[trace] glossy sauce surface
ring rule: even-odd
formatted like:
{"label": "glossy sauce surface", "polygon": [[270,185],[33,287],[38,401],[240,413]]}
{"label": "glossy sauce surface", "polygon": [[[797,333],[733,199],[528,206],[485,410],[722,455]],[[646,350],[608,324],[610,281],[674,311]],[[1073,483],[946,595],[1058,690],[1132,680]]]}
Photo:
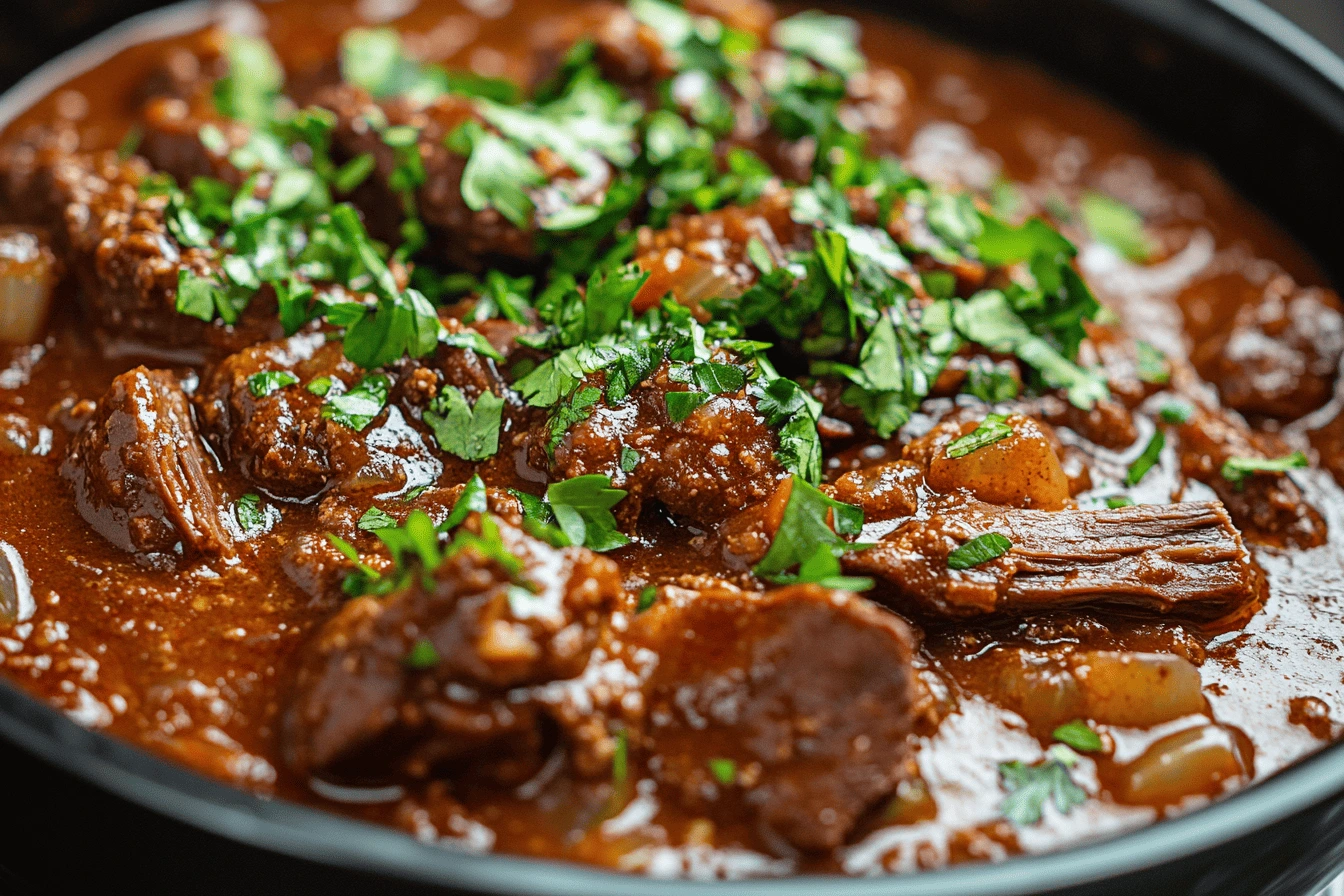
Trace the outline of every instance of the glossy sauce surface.
{"label": "glossy sauce surface", "polygon": [[[280,725],[302,644],[335,610],[294,585],[282,566],[286,547],[318,526],[315,504],[290,503],[265,548],[244,564],[184,563],[175,570],[146,568],[94,532],[80,515],[59,469],[69,437],[68,409],[102,395],[114,377],[140,363],[135,353],[109,355],[92,339],[65,284],[44,343],[0,348],[0,412],[39,422],[42,449],[25,456],[0,450],[0,537],[17,551],[31,580],[35,611],[0,634],[4,676],[79,721],[244,789],[398,826],[453,846],[559,857],[663,875],[734,876],[820,870],[862,874],[911,870],[1059,848],[1194,808],[1284,767],[1337,737],[1344,692],[1339,653],[1344,639],[1344,499],[1327,469],[1295,472],[1308,500],[1325,514],[1329,540],[1312,549],[1254,547],[1269,586],[1263,608],[1249,618],[1203,628],[1157,617],[1076,610],[999,623],[919,620],[923,638],[916,664],[943,716],[934,731],[916,734],[918,771],[833,854],[770,853],[746,821],[710,826],[643,785],[614,820],[594,816],[610,785],[542,773],[521,788],[464,783],[453,794],[462,811],[445,818],[374,791],[345,791],[296,777],[280,754]],[[1102,190],[1138,209],[1159,249],[1149,266],[1132,266],[1073,226],[1081,272],[1127,327],[1174,358],[1194,358],[1242,303],[1260,302],[1277,276],[1307,287],[1322,283],[1311,261],[1199,160],[1174,151],[1104,105],[1019,63],[981,56],[900,24],[863,15],[863,45],[873,63],[897,69],[910,96],[897,125],[907,166],[922,176],[986,191],[1005,176],[1036,203],[1058,197],[1073,206],[1082,190]],[[392,24],[419,40],[420,54],[449,66],[526,80],[527,42],[565,8],[532,0],[458,4],[423,0]],[[10,125],[7,136],[59,115],[76,120],[83,150],[115,147],[135,120],[134,92],[170,47],[192,45],[190,36],[132,48],[73,80]],[[1001,817],[1000,762],[1042,760],[1053,728],[1081,715],[1096,721],[1110,749],[1081,759],[1074,778],[1094,797],[1066,814],[1048,809],[1040,824],[1016,828]],[[339,36],[388,4],[288,0],[244,9],[241,25],[263,31],[292,73],[332,57]],[[634,545],[612,552],[629,590],[688,574],[733,576],[720,557],[702,548],[702,531],[654,512]],[[1141,705],[1074,683],[1129,676],[1110,668],[1120,651],[1164,655],[1137,674],[1157,677],[1136,691],[1175,696]],[[1162,769],[1135,768],[1154,745],[1206,756],[1203,786],[1162,781]],[[1310,436],[1324,463],[1339,445],[1330,429],[1334,400],[1284,436],[1294,448]],[[1170,449],[1141,487],[1150,500],[1175,500],[1179,463]],[[828,458],[827,478],[881,462],[889,448],[857,445]],[[527,458],[519,456],[512,475],[489,484],[526,486]],[[1170,676],[1189,675],[1198,666],[1198,689],[1168,688]],[[225,473],[225,491],[234,497],[251,489],[237,473]],[[1192,482],[1183,497],[1194,501],[1212,493]],[[1115,453],[1128,464],[1143,439]],[[933,423],[916,415],[909,434]],[[864,535],[884,535],[878,521]]]}

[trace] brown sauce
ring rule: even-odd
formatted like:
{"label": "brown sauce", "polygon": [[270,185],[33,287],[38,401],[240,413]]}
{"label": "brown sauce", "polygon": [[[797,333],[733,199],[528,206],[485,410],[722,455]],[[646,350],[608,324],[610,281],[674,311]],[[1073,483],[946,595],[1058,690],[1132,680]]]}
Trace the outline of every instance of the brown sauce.
{"label": "brown sauce", "polygon": [[[704,818],[640,784],[616,821],[593,816],[610,783],[542,770],[521,788],[461,780],[445,817],[430,799],[419,808],[371,790],[343,792],[296,775],[281,752],[282,722],[304,645],[337,608],[333,600],[312,598],[287,575],[284,556],[297,539],[320,528],[317,503],[285,503],[283,519],[244,563],[182,562],[171,570],[139,564],[87,525],[60,470],[70,439],[70,408],[102,396],[114,378],[141,362],[136,354],[110,354],[93,338],[71,283],[62,284],[44,343],[0,348],[0,411],[35,423],[49,447],[26,456],[0,451],[0,538],[18,551],[31,581],[35,612],[0,633],[0,667],[7,679],[84,724],[240,788],[404,828],[462,846],[588,862],[661,875],[728,876],[825,871],[863,874],[912,870],[1060,848],[1192,810],[1284,768],[1338,736],[1344,696],[1339,654],[1344,632],[1344,501],[1327,468],[1294,472],[1306,501],[1322,512],[1329,536],[1315,548],[1257,544],[1252,552],[1268,583],[1264,605],[1247,617],[1209,626],[1141,612],[1077,609],[1005,619],[915,620],[923,634],[916,665],[942,715],[934,729],[913,734],[917,773],[864,817],[842,847],[803,855],[763,840],[747,815]],[[893,68],[910,94],[896,124],[905,163],[922,176],[985,191],[1006,177],[1033,203],[1076,203],[1082,191],[1101,190],[1138,210],[1157,249],[1149,265],[1129,265],[1069,221],[1061,226],[1082,245],[1077,267],[1124,324],[1176,360],[1190,357],[1203,371],[1227,350],[1208,350],[1240,307],[1262,303],[1278,281],[1290,292],[1325,286],[1315,266],[1289,237],[1237,197],[1205,162],[1170,148],[1103,104],[1019,62],[980,55],[899,23],[864,15],[862,44],[873,64]],[[1048,808],[1041,823],[1015,827],[1001,816],[1000,763],[1041,761],[1054,729],[1082,712],[1065,691],[1089,651],[1171,655],[1198,666],[1199,686],[1168,707],[1109,708],[1117,722],[1099,725],[1108,749],[1082,758],[1072,774],[1090,798],[1066,814]],[[470,4],[422,0],[393,26],[420,39],[423,55],[448,67],[526,80],[533,31],[571,8],[526,0]],[[73,121],[83,151],[114,148],[138,119],[137,90],[171,50],[195,47],[198,37],[187,35],[130,47],[57,89],[7,126],[6,140],[62,115]],[[289,0],[250,9],[290,73],[310,70],[334,55],[339,36],[379,5]],[[654,510],[644,512],[639,542],[611,553],[630,589],[687,575],[734,576],[718,555],[699,549],[705,529]],[[1284,431],[1288,446],[1313,446],[1325,464],[1340,450],[1329,404],[1304,426],[1249,413],[1252,424]],[[1166,782],[1135,768],[1155,743],[1205,754],[1183,781]],[[1181,476],[1171,453],[1142,487],[1151,500],[1208,499],[1211,489]],[[828,456],[827,479],[894,455],[889,447],[856,445]],[[528,487],[524,467],[494,463],[492,486]],[[219,486],[231,498],[255,489],[238,471],[226,467]],[[203,368],[158,363],[185,377]]]}

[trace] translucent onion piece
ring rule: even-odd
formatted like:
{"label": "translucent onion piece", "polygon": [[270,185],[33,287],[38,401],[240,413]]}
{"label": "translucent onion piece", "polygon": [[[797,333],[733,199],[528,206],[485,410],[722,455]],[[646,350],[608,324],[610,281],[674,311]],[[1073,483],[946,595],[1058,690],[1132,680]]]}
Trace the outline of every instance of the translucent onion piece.
{"label": "translucent onion piece", "polygon": [[40,340],[50,309],[53,289],[57,280],[54,258],[35,233],[16,228],[0,228],[0,343],[30,344]]}
{"label": "translucent onion piece", "polygon": [[10,625],[28,620],[35,611],[35,603],[32,596],[30,581],[21,557],[15,548],[6,542],[0,541],[0,624]]}
{"label": "translucent onion piece", "polygon": [[1249,773],[1233,734],[1219,725],[1208,724],[1181,731],[1156,741],[1138,758],[1124,767],[1121,785],[1116,794],[1121,802],[1153,805],[1172,804],[1191,794],[1216,795],[1222,790],[1225,781],[1243,779]]}

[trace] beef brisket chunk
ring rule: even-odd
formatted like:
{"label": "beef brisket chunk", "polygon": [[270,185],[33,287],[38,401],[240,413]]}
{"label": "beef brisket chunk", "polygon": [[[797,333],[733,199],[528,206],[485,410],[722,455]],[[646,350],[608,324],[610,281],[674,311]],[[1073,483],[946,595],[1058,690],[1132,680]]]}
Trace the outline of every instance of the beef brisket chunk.
{"label": "beef brisket chunk", "polygon": [[213,463],[198,435],[188,400],[172,373],[138,367],[118,377],[71,443],[61,472],[72,485],[80,514],[102,535],[122,550],[147,555],[176,555],[231,556],[234,540],[221,520],[224,513]]}

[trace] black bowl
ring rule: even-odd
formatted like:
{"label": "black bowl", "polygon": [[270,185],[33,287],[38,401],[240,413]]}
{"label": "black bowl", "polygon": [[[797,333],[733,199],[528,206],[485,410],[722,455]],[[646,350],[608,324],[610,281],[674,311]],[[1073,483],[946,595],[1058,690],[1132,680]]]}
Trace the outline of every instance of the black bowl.
{"label": "black bowl", "polygon": [[[568,865],[497,856],[467,855],[420,843],[400,833],[228,788],[76,724],[6,684],[0,688],[0,760],[11,822],[0,844],[0,892],[106,892],[333,893],[435,892],[604,896],[697,893],[854,896],[1009,894],[1177,894],[1306,896],[1344,867],[1344,743],[1337,744],[1224,802],[1129,834],[1052,854],[909,876],[861,879],[817,878],[710,884],[634,878]],[[1210,158],[1227,178],[1311,250],[1337,283],[1344,276],[1344,62],[1254,0],[902,0],[879,8],[983,48],[1035,60],[1068,80],[1090,87],[1176,143]],[[134,8],[136,3],[53,0],[42,5],[7,3],[0,10],[0,84]],[[60,80],[83,58],[113,49],[131,33],[122,28],[42,67],[0,100],[0,122]],[[149,20],[157,28],[182,28],[204,11],[193,2]]]}

